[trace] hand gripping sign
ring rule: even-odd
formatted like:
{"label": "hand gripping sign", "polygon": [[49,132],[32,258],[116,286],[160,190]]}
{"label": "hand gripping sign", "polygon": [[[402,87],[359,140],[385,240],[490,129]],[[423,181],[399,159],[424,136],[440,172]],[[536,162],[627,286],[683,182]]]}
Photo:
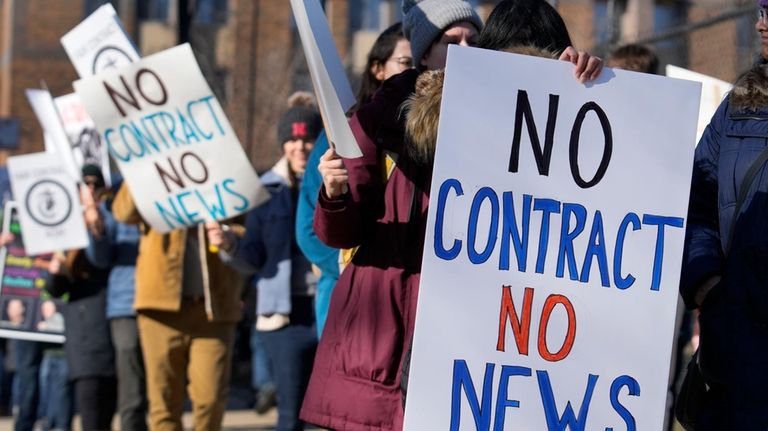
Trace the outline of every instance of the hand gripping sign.
{"label": "hand gripping sign", "polygon": [[140,213],[153,228],[161,232],[195,225],[204,221],[223,220],[245,212],[269,198],[268,191],[261,185],[223,111],[203,77],[188,43],[145,58],[120,70],[76,81],[74,85],[110,154],[122,172]]}
{"label": "hand gripping sign", "polygon": [[449,49],[429,210],[405,418],[405,430],[662,430],[666,408],[668,375],[688,201],[700,87],[698,83],[608,69],[588,88],[573,80],[571,63],[454,46]]}

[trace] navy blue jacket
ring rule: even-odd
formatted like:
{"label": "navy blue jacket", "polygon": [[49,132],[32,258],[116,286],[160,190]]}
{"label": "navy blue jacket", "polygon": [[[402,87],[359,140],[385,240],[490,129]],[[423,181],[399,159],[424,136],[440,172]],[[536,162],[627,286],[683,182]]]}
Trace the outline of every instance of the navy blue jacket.
{"label": "navy blue jacket", "polygon": [[223,260],[242,272],[256,274],[257,300],[257,314],[266,315],[276,313],[291,314],[291,296],[313,296],[316,288],[317,278],[312,272],[311,265],[298,247],[295,237],[295,222],[298,191],[287,183],[287,162],[283,159],[276,166],[261,177],[262,184],[269,190],[271,196],[270,200],[251,211],[247,216],[245,225],[246,229],[245,236],[237,242],[229,258],[223,256]]}
{"label": "navy blue jacket", "polygon": [[[716,274],[723,278],[708,294],[700,308],[700,363],[707,382],[714,390],[709,393],[711,409],[705,409],[697,423],[697,430],[764,430],[768,428],[768,349],[768,164],[764,165],[749,185],[749,192],[739,213],[735,215],[735,205],[746,173],[768,144],[768,97],[763,95],[768,86],[768,73],[758,68],[751,71],[737,83],[729,98],[723,102],[713,117],[696,149],[681,284],[681,294],[689,307],[697,307],[693,300],[697,289],[706,279]],[[731,226],[736,218],[736,225],[731,235]]]}

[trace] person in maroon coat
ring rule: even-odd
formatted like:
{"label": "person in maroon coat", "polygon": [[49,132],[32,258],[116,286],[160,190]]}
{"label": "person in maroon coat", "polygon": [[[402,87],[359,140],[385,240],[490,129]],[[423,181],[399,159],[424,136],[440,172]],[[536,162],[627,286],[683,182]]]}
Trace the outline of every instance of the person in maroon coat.
{"label": "person in maroon coat", "polygon": [[[403,425],[407,362],[414,325],[426,225],[434,140],[412,136],[405,138],[405,115],[400,115],[401,106],[416,90],[419,71],[410,69],[386,81],[370,103],[361,106],[349,123],[363,154],[361,158],[340,160],[331,148],[321,159],[320,169],[324,180],[315,212],[314,227],[319,238],[331,247],[342,248],[359,247],[351,263],[341,275],[333,292],[325,329],[318,348],[310,382],[300,416],[307,422],[336,430],[401,430]],[[404,4],[406,35],[410,38],[415,61],[421,70],[444,68],[447,44],[469,45],[477,38],[481,22],[467,2],[460,0],[426,0],[416,3],[406,0]],[[566,59],[580,64],[576,70],[595,78],[602,64],[570,48]],[[436,131],[438,110],[432,110],[421,118],[408,120],[422,123],[425,131]],[[395,167],[387,180],[381,163],[383,150],[397,155]],[[419,41],[428,40],[432,43],[419,48]],[[406,144],[420,141],[423,145]]]}

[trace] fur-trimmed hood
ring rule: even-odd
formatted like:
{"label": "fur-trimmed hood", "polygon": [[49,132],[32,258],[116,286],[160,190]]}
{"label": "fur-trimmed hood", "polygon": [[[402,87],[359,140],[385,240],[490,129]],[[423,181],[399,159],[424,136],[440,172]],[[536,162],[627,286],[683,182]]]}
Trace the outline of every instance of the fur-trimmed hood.
{"label": "fur-trimmed hood", "polygon": [[738,111],[744,111],[755,112],[768,109],[768,65],[762,64],[757,64],[738,78],[729,96],[729,101],[732,108]]}
{"label": "fur-trimmed hood", "polygon": [[[406,101],[403,107],[406,112],[406,137],[408,141],[406,147],[409,156],[418,162],[432,164],[437,137],[444,78],[444,70],[422,72],[417,81],[414,94]],[[531,46],[521,46],[507,49],[506,52],[548,58],[557,58],[556,53]]]}

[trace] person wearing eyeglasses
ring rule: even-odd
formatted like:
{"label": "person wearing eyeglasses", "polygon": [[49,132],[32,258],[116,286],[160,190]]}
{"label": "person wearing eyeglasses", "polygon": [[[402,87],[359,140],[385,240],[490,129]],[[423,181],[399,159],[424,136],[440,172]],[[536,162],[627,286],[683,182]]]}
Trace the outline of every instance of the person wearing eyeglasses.
{"label": "person wearing eyeglasses", "polygon": [[766,430],[768,426],[768,332],[768,233],[765,228],[768,215],[768,168],[765,161],[768,156],[768,38],[768,0],[759,0],[755,28],[760,37],[760,61],[738,78],[733,89],[716,111],[698,144],[695,154],[680,291],[687,307],[699,309],[700,337],[697,366],[706,384],[703,401],[692,418],[694,430]]}
{"label": "person wearing eyeglasses", "polygon": [[[301,185],[296,218],[296,238],[298,245],[320,274],[315,302],[318,337],[322,335],[330,301],[331,293],[340,273],[339,262],[339,249],[329,247],[320,241],[313,227],[313,218],[317,200],[317,195],[323,181],[318,168],[320,158],[329,148],[327,136],[323,131],[318,138],[307,162],[307,168]],[[392,77],[413,68],[410,43],[403,34],[402,23],[398,22],[385,29],[377,38],[369,52],[366,65],[361,75],[361,81],[357,96],[357,107],[369,102],[382,83]],[[346,262],[352,254],[350,250],[342,253],[342,262]],[[392,166],[393,160],[384,154],[385,166]],[[387,168],[381,175],[385,175],[391,170]]]}

